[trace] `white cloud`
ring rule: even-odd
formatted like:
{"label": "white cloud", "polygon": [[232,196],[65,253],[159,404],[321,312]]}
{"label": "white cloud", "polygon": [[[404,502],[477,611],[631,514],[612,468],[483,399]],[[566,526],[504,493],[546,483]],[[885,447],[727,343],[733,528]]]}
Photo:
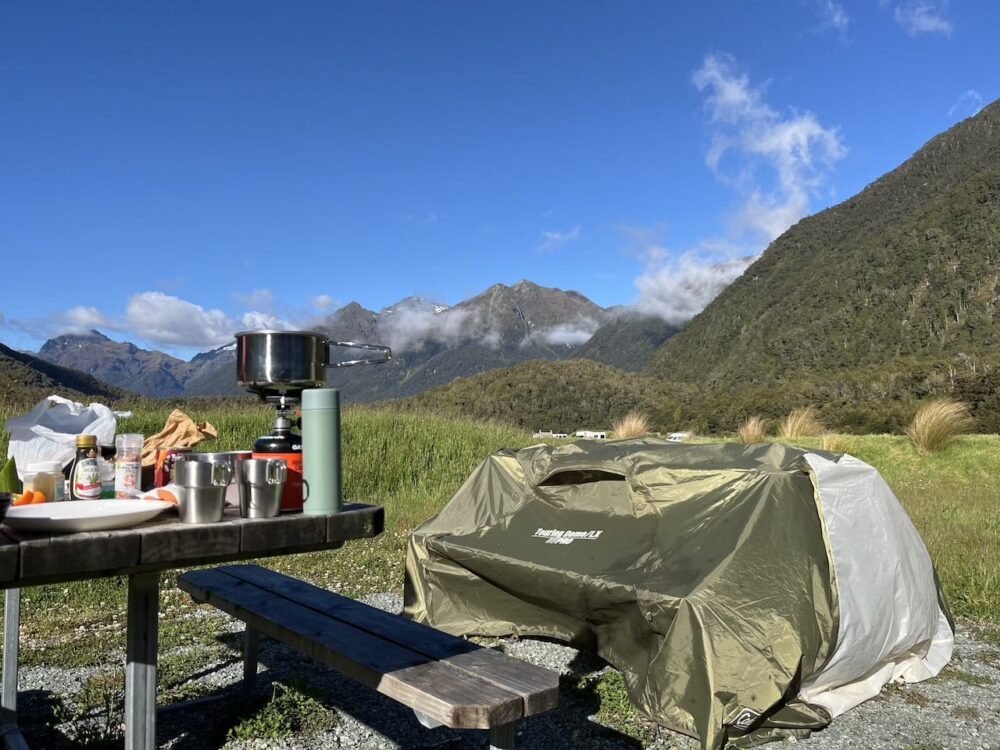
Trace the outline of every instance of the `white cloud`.
{"label": "white cloud", "polygon": [[170,351],[214,348],[232,342],[233,334],[240,330],[294,330],[313,320],[306,311],[274,311],[277,306],[273,293],[268,290],[260,289],[245,295],[233,295],[242,303],[260,307],[231,315],[219,309],[207,309],[195,303],[158,291],[146,291],[132,295],[122,316],[110,316],[93,306],[79,306],[41,318],[6,320],[5,326],[28,334],[34,338],[45,339],[64,334],[84,333],[92,329],[119,332],[127,339],[141,342]]}
{"label": "white cloud", "polygon": [[502,341],[499,332],[495,331],[489,331],[480,336],[480,343],[481,343],[493,349],[498,349]]}
{"label": "white cloud", "polygon": [[[638,247],[646,268],[635,281],[639,297],[634,309],[678,325],[694,317],[747,268],[757,255],[771,242],[810,211],[810,200],[827,186],[834,164],[847,154],[837,128],[824,126],[812,112],[780,111],[767,103],[765,86],[754,86],[730,54],[706,55],[701,67],[692,74],[693,83],[704,95],[711,136],[704,160],[722,183],[735,191],[737,203],[729,218],[726,233],[704,239],[680,255],[663,245],[656,233],[626,228],[631,243]],[[831,26],[843,31],[850,20],[836,2],[817,2]]]}
{"label": "white cloud", "polygon": [[916,36],[920,34],[937,33],[950,37],[954,29],[953,24],[946,16],[948,0],[906,0],[895,7],[894,16],[897,23],[911,36]]}
{"label": "white cloud", "polygon": [[832,29],[842,35],[846,34],[848,28],[851,20],[844,6],[832,0],[816,0],[817,12],[820,18],[821,28],[826,29]]}
{"label": "white cloud", "polygon": [[310,302],[314,309],[319,312],[327,312],[334,306],[335,302],[333,298],[329,295],[317,295],[312,298]]}
{"label": "white cloud", "polygon": [[419,349],[429,343],[452,343],[468,335],[476,322],[471,318],[472,313],[468,310],[449,308],[437,312],[432,308],[414,306],[395,308],[392,314],[382,316],[379,320],[379,332],[386,344],[396,351],[411,351]]}
{"label": "white cloud", "polygon": [[542,252],[552,252],[557,250],[569,242],[577,240],[581,235],[581,230],[580,226],[574,226],[572,229],[562,232],[542,230],[540,240],[538,246],[538,250]]}
{"label": "white cloud", "polygon": [[256,310],[243,313],[240,317],[241,328],[247,330],[292,330],[298,327],[296,325],[275,315]]}
{"label": "white cloud", "polygon": [[38,318],[9,318],[1,322],[0,325],[27,334],[33,338],[46,339],[65,334],[83,334],[93,329],[122,330],[121,325],[110,319],[94,307],[78,306],[65,311]]}
{"label": "white cloud", "polygon": [[233,296],[237,303],[244,307],[255,309],[270,311],[275,307],[275,298],[272,290],[266,289],[256,289],[248,293],[235,293]]}
{"label": "white cloud", "polygon": [[556,346],[564,345],[569,346],[581,345],[590,339],[599,327],[599,323],[589,318],[585,318],[581,320],[562,324],[536,332],[533,337],[541,340],[548,344]]}
{"label": "white cloud", "polygon": [[973,116],[982,110],[984,102],[982,95],[977,91],[973,89],[969,89],[961,94],[952,105],[948,112],[949,117],[959,116],[963,118]]}
{"label": "white cloud", "polygon": [[831,167],[847,153],[836,128],[824,127],[813,113],[792,111],[781,113],[766,103],[763,88],[753,86],[730,55],[707,55],[703,64],[691,77],[695,86],[705,94],[705,106],[714,128],[705,161],[722,181],[738,190],[743,203],[733,215],[733,229],[737,235],[749,232],[757,241],[770,242],[808,212],[810,198],[826,183]]}
{"label": "white cloud", "polygon": [[206,309],[199,305],[160,292],[150,291],[133,295],[127,305],[124,323],[125,328],[139,337],[152,343],[180,347],[215,347],[231,342],[233,333],[236,329],[233,320],[219,309]]}
{"label": "white cloud", "polygon": [[693,318],[727,286],[738,277],[755,258],[751,257],[732,259],[720,262],[707,261],[693,253],[686,253],[679,260],[651,262],[644,273],[635,282],[641,296],[635,308],[641,313],[657,316],[674,325],[679,325]]}
{"label": "white cloud", "polygon": [[64,315],[65,328],[60,333],[80,333],[100,328],[114,329],[115,325],[102,313],[94,307],[77,306],[70,309]]}

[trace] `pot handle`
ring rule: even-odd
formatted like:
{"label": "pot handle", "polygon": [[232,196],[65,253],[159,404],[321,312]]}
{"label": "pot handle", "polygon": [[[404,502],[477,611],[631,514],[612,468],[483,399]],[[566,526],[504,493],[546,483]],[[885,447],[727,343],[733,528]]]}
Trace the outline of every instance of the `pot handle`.
{"label": "pot handle", "polygon": [[348,348],[369,350],[383,352],[382,357],[351,360],[329,364],[332,367],[343,367],[356,365],[379,364],[387,362],[392,359],[392,353],[390,347],[356,342],[327,341],[328,346],[335,346]]}

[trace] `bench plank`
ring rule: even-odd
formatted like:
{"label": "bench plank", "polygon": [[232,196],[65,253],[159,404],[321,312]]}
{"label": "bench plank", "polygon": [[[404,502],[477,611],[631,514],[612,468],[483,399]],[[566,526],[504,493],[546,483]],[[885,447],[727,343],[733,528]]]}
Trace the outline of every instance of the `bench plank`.
{"label": "bench plank", "polygon": [[378,691],[421,713],[436,719],[446,726],[456,728],[485,729],[517,720],[522,717],[523,703],[521,697],[469,673],[454,669],[444,662],[431,662],[384,675],[378,686]]}
{"label": "bench plank", "polygon": [[524,662],[424,625],[347,598],[300,580],[253,565],[231,565],[224,569],[227,574],[259,586],[281,597],[362,628],[385,639],[488,681],[497,686],[521,696],[524,702],[524,716],[530,716],[550,710],[558,705],[558,677],[549,670]]}
{"label": "bench plank", "polygon": [[207,602],[243,621],[251,628],[289,644],[311,657],[453,728],[484,728],[521,717],[523,701],[521,697],[458,669],[432,660],[427,656],[385,639],[356,626],[279,596],[250,582],[229,575],[221,569],[188,572],[181,577],[179,586],[197,600]]}

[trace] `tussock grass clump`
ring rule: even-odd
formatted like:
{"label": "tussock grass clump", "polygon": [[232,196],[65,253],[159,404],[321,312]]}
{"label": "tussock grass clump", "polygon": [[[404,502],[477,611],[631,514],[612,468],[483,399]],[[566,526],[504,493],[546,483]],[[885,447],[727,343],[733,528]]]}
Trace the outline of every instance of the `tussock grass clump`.
{"label": "tussock grass clump", "polygon": [[616,439],[620,439],[640,437],[645,437],[649,431],[649,419],[644,413],[633,411],[625,415],[614,420],[612,424],[612,430]]}
{"label": "tussock grass clump", "polygon": [[754,415],[746,419],[739,427],[737,433],[740,442],[744,444],[758,444],[766,441],[767,433],[767,422],[762,416]]}
{"label": "tussock grass clump", "polygon": [[948,398],[931,401],[920,407],[905,432],[921,452],[930,453],[941,449],[955,437],[969,431],[975,423],[967,404]]}
{"label": "tussock grass clump", "polygon": [[823,434],[822,445],[822,450],[834,453],[850,453],[851,449],[851,442],[844,436],[831,433]]}
{"label": "tussock grass clump", "polygon": [[816,409],[810,406],[793,410],[780,424],[778,430],[779,436],[785,438],[796,438],[818,436],[824,434],[827,429]]}

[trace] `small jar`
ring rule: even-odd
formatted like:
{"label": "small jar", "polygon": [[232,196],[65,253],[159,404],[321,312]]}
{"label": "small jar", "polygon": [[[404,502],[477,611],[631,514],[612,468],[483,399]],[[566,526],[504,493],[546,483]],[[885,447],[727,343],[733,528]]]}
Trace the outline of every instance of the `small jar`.
{"label": "small jar", "polygon": [[47,501],[61,501],[66,499],[61,462],[57,461],[33,462],[27,465],[24,477],[24,488],[33,492],[41,493]]}
{"label": "small jar", "polygon": [[99,463],[100,451],[98,447],[96,435],[83,434],[76,436],[76,457],[72,466],[70,477],[70,500],[87,500],[100,499],[102,490],[102,480]]}
{"label": "small jar", "polygon": [[118,498],[130,498],[138,496],[141,491],[141,474],[142,470],[141,457],[144,439],[142,434],[132,433],[124,433],[116,436],[115,441],[116,450],[114,468],[114,496]]}

